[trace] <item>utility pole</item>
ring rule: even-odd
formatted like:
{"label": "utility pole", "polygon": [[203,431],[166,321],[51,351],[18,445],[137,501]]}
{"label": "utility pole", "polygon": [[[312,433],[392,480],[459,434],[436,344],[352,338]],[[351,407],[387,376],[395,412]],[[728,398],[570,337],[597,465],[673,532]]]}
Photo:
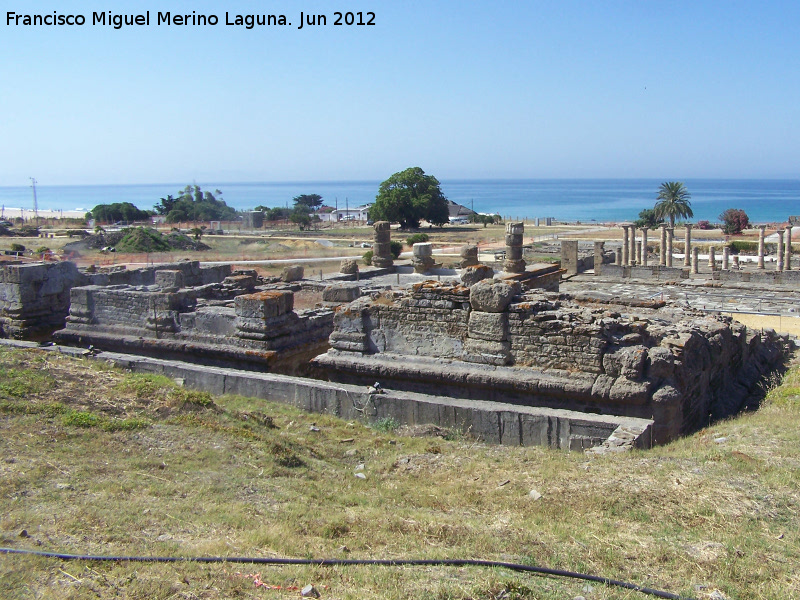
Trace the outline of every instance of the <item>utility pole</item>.
{"label": "utility pole", "polygon": [[36,182],[35,178],[31,177],[30,179],[32,183],[33,197],[33,208],[36,218],[37,228],[39,223],[38,212],[38,206],[36,190]]}

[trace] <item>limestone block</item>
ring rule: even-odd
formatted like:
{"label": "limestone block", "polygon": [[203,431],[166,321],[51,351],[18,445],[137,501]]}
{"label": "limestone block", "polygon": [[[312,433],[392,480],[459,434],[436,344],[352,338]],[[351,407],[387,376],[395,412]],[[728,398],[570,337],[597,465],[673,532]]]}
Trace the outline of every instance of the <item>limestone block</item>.
{"label": "limestone block", "polygon": [[355,283],[339,283],[328,286],[323,290],[322,297],[323,301],[328,302],[332,302],[347,303],[352,301],[361,296],[361,289],[359,285]]}
{"label": "limestone block", "polygon": [[431,257],[433,254],[433,248],[431,242],[424,242],[422,243],[417,243],[413,244],[412,250],[413,256],[422,258],[427,257]]}
{"label": "limestone block", "polygon": [[490,279],[494,277],[494,271],[492,268],[484,265],[467,266],[461,274],[461,281],[465,286],[469,287],[485,279]]}
{"label": "limestone block", "polygon": [[506,234],[513,234],[522,236],[524,233],[524,224],[521,222],[506,222]]}
{"label": "limestone block", "polygon": [[469,338],[464,341],[462,360],[468,362],[501,366],[509,364],[512,362],[510,350],[510,343],[503,341],[491,341]]}
{"label": "limestone block", "polygon": [[647,372],[649,378],[653,379],[668,378],[673,374],[675,366],[674,363],[674,355],[669,349],[661,347],[656,347],[648,350],[648,354],[649,364]]}
{"label": "limestone block", "polygon": [[506,233],[505,238],[505,246],[521,246],[523,243],[523,234],[512,234]]}
{"label": "limestone block", "polygon": [[289,291],[265,291],[254,294],[249,294],[237,296],[234,301],[236,313],[237,317],[247,318],[264,319],[280,316],[293,310],[293,293]]}
{"label": "limestone block", "polygon": [[525,272],[525,268],[526,264],[524,260],[520,259],[509,259],[504,262],[504,270],[509,273],[521,273]]}
{"label": "limestone block", "polygon": [[184,274],[179,270],[160,270],[155,272],[155,285],[156,285],[162,288],[172,288],[179,289],[184,287]]}
{"label": "limestone block", "polygon": [[635,404],[642,404],[647,402],[649,398],[648,389],[649,391],[649,382],[645,381],[640,382],[630,380],[624,377],[620,377],[616,379],[609,392],[609,400],[617,402],[621,402]]}
{"label": "limestone block", "polygon": [[373,227],[375,231],[375,232],[386,231],[390,231],[390,223],[387,221],[378,221],[374,223]]}
{"label": "limestone block", "polygon": [[619,348],[612,352],[607,352],[603,357],[603,367],[607,375],[614,377],[622,377],[632,380],[638,380],[642,378],[644,373],[645,362],[647,357],[647,349],[642,346],[631,346]]}
{"label": "limestone block", "polygon": [[304,278],[304,267],[301,265],[295,265],[291,266],[284,267],[281,277],[282,281],[287,282],[291,282],[301,280]]}
{"label": "limestone block", "polygon": [[514,281],[496,280],[484,280],[477,283],[470,288],[470,304],[473,310],[496,313],[504,311],[512,301],[515,296],[521,293],[521,287],[519,283]]}
{"label": "limestone block", "polygon": [[466,245],[461,247],[459,254],[461,258],[460,265],[463,268],[474,266],[479,264],[478,257],[478,247],[474,245]]}
{"label": "limestone block", "polygon": [[390,257],[391,255],[391,242],[375,242],[373,245],[373,256]]}
{"label": "limestone block", "polygon": [[343,259],[340,264],[340,273],[345,274],[354,274],[359,272],[358,260],[354,259]]}
{"label": "limestone block", "polygon": [[508,339],[508,313],[491,313],[474,310],[470,312],[468,324],[468,333],[469,337],[488,341],[504,341]]}

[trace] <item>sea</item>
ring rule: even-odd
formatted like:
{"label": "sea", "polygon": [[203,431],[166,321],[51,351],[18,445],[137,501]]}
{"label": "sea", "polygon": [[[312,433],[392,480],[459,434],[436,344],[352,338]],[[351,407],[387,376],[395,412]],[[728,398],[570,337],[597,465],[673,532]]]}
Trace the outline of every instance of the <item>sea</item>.
{"label": "sea", "polygon": [[[481,213],[498,214],[509,219],[528,219],[552,217],[555,221],[572,223],[621,222],[636,219],[641,210],[653,207],[661,179],[487,179],[483,180],[441,180],[441,188],[448,199]],[[694,214],[693,221],[705,220],[718,223],[720,214],[728,208],[743,209],[754,223],[777,223],[786,221],[789,215],[800,215],[800,180],[712,179],[684,180],[691,195],[691,204]],[[350,208],[374,202],[380,181],[308,181],[304,182],[261,182],[197,183],[204,191],[222,191],[221,198],[237,210],[246,210],[261,206],[274,207],[291,205],[294,197],[301,194],[320,194],[327,205],[339,208]],[[62,186],[43,183],[35,186],[38,210],[86,212],[99,204],[129,201],[141,209],[150,209],[169,193],[176,197],[186,184],[79,185]],[[3,218],[32,216],[34,190],[29,186],[19,187],[0,187],[0,214]]]}

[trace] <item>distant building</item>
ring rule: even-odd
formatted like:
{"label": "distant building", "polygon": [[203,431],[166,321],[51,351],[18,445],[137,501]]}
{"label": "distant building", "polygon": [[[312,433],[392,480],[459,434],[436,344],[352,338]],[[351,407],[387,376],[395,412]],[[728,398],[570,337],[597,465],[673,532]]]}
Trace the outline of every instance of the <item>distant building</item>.
{"label": "distant building", "polygon": [[468,223],[472,215],[476,214],[475,211],[449,200],[448,199],[449,221],[452,224]]}

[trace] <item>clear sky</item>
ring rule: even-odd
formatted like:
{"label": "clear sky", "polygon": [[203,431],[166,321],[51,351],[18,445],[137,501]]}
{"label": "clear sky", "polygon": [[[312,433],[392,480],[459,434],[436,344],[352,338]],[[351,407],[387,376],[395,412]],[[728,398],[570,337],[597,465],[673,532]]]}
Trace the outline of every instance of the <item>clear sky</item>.
{"label": "clear sky", "polygon": [[[641,2],[368,1],[128,0],[12,0],[4,2],[0,34],[0,186],[26,185],[34,175],[42,185],[195,181],[381,180],[411,165],[442,178],[800,178],[800,2]],[[23,14],[82,14],[87,20],[86,26],[9,26],[7,11]],[[292,26],[247,28],[225,25],[226,14],[284,14]],[[156,26],[157,12],[216,14],[218,26]],[[151,26],[92,26],[93,11],[151,15]],[[334,12],[375,12],[375,26],[333,26]],[[327,15],[327,26],[298,28],[301,13]]]}

